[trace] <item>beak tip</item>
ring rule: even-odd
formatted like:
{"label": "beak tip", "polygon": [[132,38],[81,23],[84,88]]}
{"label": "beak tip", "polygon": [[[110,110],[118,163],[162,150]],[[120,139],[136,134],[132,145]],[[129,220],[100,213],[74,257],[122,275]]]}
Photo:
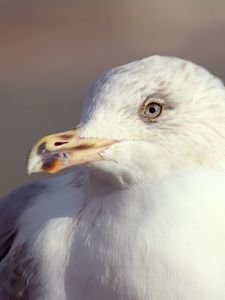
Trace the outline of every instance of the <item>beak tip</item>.
{"label": "beak tip", "polygon": [[28,157],[27,164],[27,174],[30,175],[34,173],[37,173],[41,171],[41,161],[39,156],[34,154],[32,150]]}

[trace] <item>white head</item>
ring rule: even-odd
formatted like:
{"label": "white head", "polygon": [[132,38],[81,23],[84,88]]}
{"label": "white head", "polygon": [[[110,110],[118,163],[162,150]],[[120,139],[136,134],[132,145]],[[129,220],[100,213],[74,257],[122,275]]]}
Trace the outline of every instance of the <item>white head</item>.
{"label": "white head", "polygon": [[[152,56],[108,71],[95,83],[84,106],[79,132],[79,141],[96,141],[101,140],[107,141],[117,140],[111,145],[105,143],[98,153],[98,159],[83,159],[82,163],[88,163],[92,173],[105,178],[116,179],[124,186],[151,178],[157,178],[166,174],[183,170],[188,170],[200,166],[212,168],[221,168],[225,162],[225,90],[222,82],[203,68],[192,63],[173,57]],[[37,157],[37,148],[44,144],[44,151],[51,154],[68,151],[68,143],[64,133],[64,141],[54,148],[49,143],[49,137],[39,141],[32,151],[29,163],[31,171],[40,171],[40,149]],[[54,135],[54,139],[59,139],[62,135]],[[84,147],[79,143],[80,148],[84,152]],[[34,168],[34,163],[39,166]]]}

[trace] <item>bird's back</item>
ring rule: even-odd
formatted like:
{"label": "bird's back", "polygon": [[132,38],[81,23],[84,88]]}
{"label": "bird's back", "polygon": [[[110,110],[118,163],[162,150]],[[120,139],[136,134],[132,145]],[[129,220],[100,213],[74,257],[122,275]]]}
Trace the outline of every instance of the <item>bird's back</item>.
{"label": "bird's back", "polygon": [[[45,275],[45,269],[43,255],[47,255],[50,260],[49,266],[53,263],[53,268],[56,269],[59,262],[57,258],[61,256],[57,254],[58,247],[68,245],[63,239],[65,236],[63,232],[66,225],[72,224],[79,210],[81,204],[78,183],[74,174],[69,175],[47,181],[37,182],[20,188],[0,200],[0,283],[0,300],[16,300],[21,299],[25,300],[32,299],[44,299],[46,292],[46,285],[49,279]],[[51,248],[55,253],[50,253]],[[57,299],[63,299],[60,295]],[[71,197],[71,192],[74,197],[76,198]]]}

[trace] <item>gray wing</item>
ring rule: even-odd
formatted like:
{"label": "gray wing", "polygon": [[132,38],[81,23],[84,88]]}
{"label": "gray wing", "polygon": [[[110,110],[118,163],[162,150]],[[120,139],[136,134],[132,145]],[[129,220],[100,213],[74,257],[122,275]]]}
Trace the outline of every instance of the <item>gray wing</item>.
{"label": "gray wing", "polygon": [[22,187],[6,196],[0,200],[0,261],[2,261],[9,251],[11,247],[16,236],[17,230],[16,226],[19,218],[25,209],[27,209],[34,201],[34,200],[44,188],[44,185],[40,183],[34,183],[27,186]]}
{"label": "gray wing", "polygon": [[6,196],[0,200],[0,300],[12,300],[25,299],[23,300],[33,299],[35,293],[32,292],[32,297],[30,292],[36,290],[36,286],[37,280],[36,281],[37,271],[33,257],[30,256],[28,244],[22,244],[16,247],[13,247],[17,234],[17,226],[18,220],[24,211],[34,203],[37,196],[47,187],[41,183],[35,183],[22,187]]}

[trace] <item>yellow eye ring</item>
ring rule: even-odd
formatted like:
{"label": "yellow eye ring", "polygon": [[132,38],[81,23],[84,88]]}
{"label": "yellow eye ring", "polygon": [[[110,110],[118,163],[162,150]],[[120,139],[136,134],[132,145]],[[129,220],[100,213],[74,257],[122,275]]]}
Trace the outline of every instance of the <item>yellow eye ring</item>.
{"label": "yellow eye ring", "polygon": [[144,104],[143,113],[145,118],[147,118],[149,120],[153,120],[160,116],[163,110],[163,106],[162,104],[155,101],[155,99],[152,99],[152,102],[149,98],[149,102],[148,100],[147,103]]}

